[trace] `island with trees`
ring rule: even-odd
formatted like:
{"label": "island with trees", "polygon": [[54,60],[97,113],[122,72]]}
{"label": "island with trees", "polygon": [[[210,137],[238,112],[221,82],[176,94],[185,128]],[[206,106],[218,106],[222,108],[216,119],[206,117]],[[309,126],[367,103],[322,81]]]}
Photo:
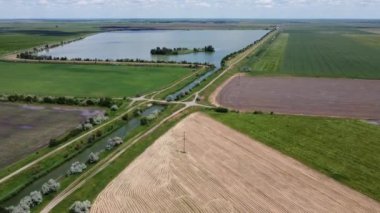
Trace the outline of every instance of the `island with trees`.
{"label": "island with trees", "polygon": [[157,47],[157,48],[151,50],[151,54],[154,55],[180,55],[193,53],[197,53],[202,52],[211,53],[215,52],[215,48],[211,45],[209,45],[202,48],[186,48],[182,47],[176,48]]}

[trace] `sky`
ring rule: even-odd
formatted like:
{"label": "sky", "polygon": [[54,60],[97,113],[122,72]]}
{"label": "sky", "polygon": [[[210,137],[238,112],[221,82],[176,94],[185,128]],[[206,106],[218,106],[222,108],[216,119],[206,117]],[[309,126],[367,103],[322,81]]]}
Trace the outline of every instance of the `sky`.
{"label": "sky", "polygon": [[0,0],[0,19],[25,18],[66,18],[70,19],[81,18],[264,18],[331,18],[376,19],[380,18],[380,0]]}

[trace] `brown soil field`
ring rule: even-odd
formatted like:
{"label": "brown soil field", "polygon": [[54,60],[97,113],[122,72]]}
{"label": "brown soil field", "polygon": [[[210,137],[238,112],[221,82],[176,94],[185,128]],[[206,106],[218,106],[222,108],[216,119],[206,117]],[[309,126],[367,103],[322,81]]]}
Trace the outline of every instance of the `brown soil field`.
{"label": "brown soil field", "polygon": [[220,105],[217,101],[217,99],[216,101],[218,95],[225,86],[236,77],[241,77],[246,75],[242,73],[237,73],[239,74],[236,74],[232,76],[225,81],[220,85],[217,87],[215,91],[213,91],[209,97],[209,99],[210,103],[217,107],[220,107]]}
{"label": "brown soil field", "polygon": [[243,111],[264,111],[268,112],[272,111],[278,113],[341,117],[368,119],[380,119],[380,80],[339,79],[315,78],[291,77],[235,77],[218,94],[216,100],[222,106]]}
{"label": "brown soil field", "polygon": [[6,103],[0,103],[0,169],[5,167],[16,161],[21,159],[27,155],[32,153],[41,148],[46,146],[51,138],[57,137],[65,133],[69,130],[78,126],[80,122],[97,113],[103,113],[103,111],[97,109],[63,106],[30,105]]}
{"label": "brown soil field", "polygon": [[[305,166],[297,161],[278,152],[200,113],[195,113],[186,118],[161,137],[111,182],[98,196],[93,205],[91,212],[219,212],[380,212],[380,204],[373,200]],[[186,153],[182,153],[184,132],[186,136]]]}

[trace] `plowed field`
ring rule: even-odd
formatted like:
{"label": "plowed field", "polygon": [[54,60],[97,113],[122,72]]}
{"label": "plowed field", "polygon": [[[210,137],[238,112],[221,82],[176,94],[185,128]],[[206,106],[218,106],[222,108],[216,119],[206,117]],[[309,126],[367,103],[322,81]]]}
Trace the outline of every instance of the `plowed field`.
{"label": "plowed field", "polygon": [[374,80],[338,79],[316,78],[288,77],[255,77],[237,76],[228,83],[219,93],[216,98],[217,103],[223,106],[244,111],[271,111],[279,113],[341,117],[368,119],[380,119],[380,80]]}
{"label": "plowed field", "polygon": [[[92,208],[91,212],[218,212],[352,212],[371,212],[380,211],[380,204],[361,194],[317,172],[290,158],[227,127],[200,113],[191,115],[181,122],[160,138],[105,188],[97,198]],[[182,153],[184,133],[186,134],[186,153]]]}

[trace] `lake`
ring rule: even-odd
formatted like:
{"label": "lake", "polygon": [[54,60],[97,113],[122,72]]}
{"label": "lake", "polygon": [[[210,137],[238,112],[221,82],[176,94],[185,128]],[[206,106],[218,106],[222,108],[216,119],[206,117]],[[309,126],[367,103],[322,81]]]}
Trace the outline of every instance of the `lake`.
{"label": "lake", "polygon": [[[265,30],[193,30],[189,31],[183,30],[151,30],[147,31],[128,31],[106,32],[93,35],[81,40],[62,46],[38,53],[41,55],[50,55],[54,57],[82,58],[101,59],[137,59],[151,60],[182,61],[207,63],[211,63],[219,66],[220,62],[224,56],[243,48],[264,36],[269,31]],[[169,56],[154,56],[150,54],[150,50],[157,47],[178,48],[176,47],[197,48],[203,47],[207,45],[211,45],[215,47],[215,53],[195,53],[183,55]]]}

